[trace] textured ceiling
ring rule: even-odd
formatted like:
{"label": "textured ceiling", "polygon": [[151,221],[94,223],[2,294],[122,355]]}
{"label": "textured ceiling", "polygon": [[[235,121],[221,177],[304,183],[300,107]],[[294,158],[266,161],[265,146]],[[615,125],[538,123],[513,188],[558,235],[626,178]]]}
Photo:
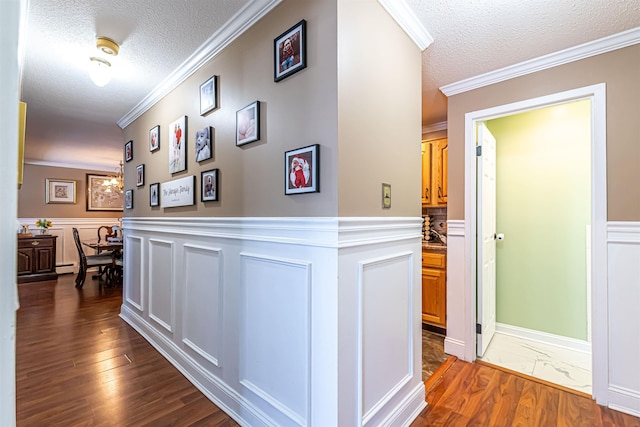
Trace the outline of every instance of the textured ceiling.
{"label": "textured ceiling", "polygon": [[[115,165],[122,157],[123,135],[116,122],[131,110],[241,9],[256,0],[30,0],[26,39],[22,98],[28,105],[25,156],[27,160],[80,165]],[[423,52],[423,126],[446,121],[446,97],[437,89],[444,85],[579,44],[640,26],[640,0],[634,0],[404,0],[434,39],[433,44]],[[114,78],[107,86],[100,88],[93,85],[87,74],[88,58],[95,53],[95,39],[97,35],[111,37],[121,45],[121,52],[113,61]]]}
{"label": "textured ceiling", "polygon": [[423,126],[446,120],[446,97],[437,89],[444,85],[567,48],[640,26],[640,0],[531,0],[523,1],[507,0],[405,0],[434,39],[434,43],[423,52]]}

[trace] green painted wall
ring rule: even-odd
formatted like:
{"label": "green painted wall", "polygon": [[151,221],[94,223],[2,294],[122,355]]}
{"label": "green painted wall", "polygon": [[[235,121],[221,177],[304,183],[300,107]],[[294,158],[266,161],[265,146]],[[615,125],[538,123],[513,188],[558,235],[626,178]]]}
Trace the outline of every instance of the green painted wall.
{"label": "green painted wall", "polygon": [[587,340],[586,227],[590,222],[590,101],[585,100],[488,121],[487,126],[497,139],[497,232],[505,234],[505,240],[497,242],[496,259],[497,295],[497,322],[583,340]]}

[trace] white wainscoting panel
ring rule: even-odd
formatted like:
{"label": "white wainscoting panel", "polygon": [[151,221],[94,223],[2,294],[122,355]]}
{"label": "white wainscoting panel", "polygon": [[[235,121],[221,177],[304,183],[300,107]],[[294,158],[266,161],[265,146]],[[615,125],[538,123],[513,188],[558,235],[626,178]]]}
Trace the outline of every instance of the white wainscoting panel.
{"label": "white wainscoting panel", "polygon": [[360,343],[359,356],[361,360],[361,396],[362,408],[360,412],[362,425],[366,425],[373,416],[404,386],[410,381],[413,375],[413,311],[414,265],[412,252],[403,252],[376,259],[364,260],[360,262],[359,298],[359,339]]}
{"label": "white wainscoting panel", "polygon": [[640,357],[640,223],[618,222],[610,222],[608,228],[608,330],[609,342],[608,355],[609,365],[608,398],[610,407],[640,417],[640,370],[638,366]]}
{"label": "white wainscoting panel", "polygon": [[137,330],[202,392],[243,426],[324,426],[366,424],[371,425],[409,425],[426,405],[421,377],[421,301],[420,296],[421,218],[177,218],[160,217],[156,218],[125,218],[125,284],[121,317]]}
{"label": "white wainscoting panel", "polygon": [[183,293],[183,327],[182,340],[189,350],[194,352],[216,367],[220,367],[220,357],[222,346],[223,305],[222,284],[221,249],[189,244],[184,244],[184,265],[185,277]]}
{"label": "white wainscoting panel", "polygon": [[242,320],[241,337],[240,383],[278,409],[298,425],[308,425],[310,401],[309,384],[310,360],[310,310],[311,264],[296,261],[241,253],[242,299],[240,316]]}
{"label": "white wainscoting panel", "polygon": [[[56,270],[58,274],[73,273],[77,273],[79,269],[79,255],[73,237],[72,229],[77,227],[81,241],[97,241],[97,229],[103,225],[117,225],[119,220],[117,217],[106,217],[104,218],[47,218],[52,221],[53,225],[49,230],[50,234],[57,236],[56,243]],[[28,224],[31,233],[35,234],[39,232],[39,228],[35,224],[38,218],[17,218],[19,224]],[[94,254],[91,249],[84,247],[83,249],[87,255]]]}
{"label": "white wainscoting panel", "polygon": [[137,236],[129,235],[125,235],[124,242],[124,262],[123,275],[125,286],[123,291],[124,297],[124,302],[141,312],[145,309],[144,298],[143,262],[142,245],[142,238]]}
{"label": "white wainscoting panel", "polygon": [[446,271],[447,293],[447,326],[446,331],[447,335],[444,342],[445,353],[455,356],[463,360],[472,361],[476,356],[472,353],[473,358],[469,358],[468,350],[475,350],[475,343],[466,347],[467,331],[470,320],[465,317],[470,308],[466,307],[464,295],[469,292],[466,285],[467,281],[466,276],[471,274],[471,266],[465,264],[465,220],[447,220],[447,267]]}
{"label": "white wainscoting panel", "polygon": [[174,257],[173,242],[165,240],[149,239],[149,265],[153,267],[149,271],[149,317],[165,329],[167,332],[172,333],[174,324],[174,305],[175,301],[174,288]]}

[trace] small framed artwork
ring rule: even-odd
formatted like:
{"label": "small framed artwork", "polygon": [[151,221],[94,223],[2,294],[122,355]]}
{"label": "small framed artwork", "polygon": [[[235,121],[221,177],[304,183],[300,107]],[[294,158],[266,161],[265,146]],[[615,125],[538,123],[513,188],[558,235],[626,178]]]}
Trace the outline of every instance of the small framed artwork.
{"label": "small framed artwork", "polygon": [[260,101],[256,101],[236,112],[236,145],[239,146],[256,141],[260,139]]}
{"label": "small framed artwork", "polygon": [[76,204],[76,184],[75,180],[46,179],[46,183],[45,200],[47,204],[63,203]]}
{"label": "small framed artwork", "polygon": [[144,184],[144,164],[143,164],[136,166],[136,186],[143,186]]}
{"label": "small framed artwork", "polygon": [[187,130],[187,116],[182,116],[169,125],[169,139],[170,143],[169,152],[169,172],[173,174],[179,172],[186,170],[186,152]]}
{"label": "small framed artwork", "polygon": [[305,68],[307,64],[306,53],[306,21],[302,20],[274,40],[274,81],[277,82]]}
{"label": "small framed artwork", "polygon": [[87,198],[86,211],[123,211],[123,193],[120,187],[120,182],[113,176],[90,174],[86,174]]}
{"label": "small framed artwork", "polygon": [[149,131],[149,152],[153,152],[159,149],[160,147],[160,126],[158,125],[154,127]]}
{"label": "small framed artwork", "polygon": [[124,154],[125,162],[130,162],[133,158],[133,141],[131,140],[125,144],[124,150]]}
{"label": "small framed artwork", "polygon": [[287,195],[304,193],[319,192],[319,144],[313,145],[285,152],[285,194]]}
{"label": "small framed artwork", "polygon": [[196,131],[195,140],[196,161],[199,162],[212,158],[212,143],[211,145],[212,128],[208,126]]}
{"label": "small framed artwork", "polygon": [[157,183],[150,184],[150,188],[149,186],[150,192],[150,205],[151,207],[155,207],[159,206],[160,201],[159,203],[160,198],[159,189],[160,184],[158,183]]}
{"label": "small framed artwork", "polygon": [[203,116],[217,108],[217,76],[212,76],[212,77],[200,85],[200,115]]}
{"label": "small framed artwork", "polygon": [[132,209],[133,207],[133,191],[134,190],[130,189],[129,190],[125,190],[124,197],[124,208],[127,209]]}
{"label": "small framed artwork", "polygon": [[218,201],[218,193],[219,189],[218,178],[218,169],[212,169],[214,170],[205,171],[201,172],[201,199],[203,202],[210,201]]}

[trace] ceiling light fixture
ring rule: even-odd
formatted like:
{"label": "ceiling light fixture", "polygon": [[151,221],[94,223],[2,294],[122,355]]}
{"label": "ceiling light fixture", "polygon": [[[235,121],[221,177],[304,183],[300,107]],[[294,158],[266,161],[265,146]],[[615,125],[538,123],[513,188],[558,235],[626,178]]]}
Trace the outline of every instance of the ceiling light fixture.
{"label": "ceiling light fixture", "polygon": [[116,175],[112,177],[108,177],[103,181],[103,185],[105,188],[105,192],[109,193],[113,191],[122,191],[124,186],[124,178],[123,163],[121,160],[119,163],[119,167],[116,168]]}
{"label": "ceiling light fixture", "polygon": [[[109,83],[111,76],[111,63],[102,57],[95,56],[90,57],[90,61],[89,75],[91,79],[97,86],[102,87]],[[104,37],[97,37],[96,46],[100,53],[111,56],[116,56],[119,52],[119,45],[111,39]]]}

